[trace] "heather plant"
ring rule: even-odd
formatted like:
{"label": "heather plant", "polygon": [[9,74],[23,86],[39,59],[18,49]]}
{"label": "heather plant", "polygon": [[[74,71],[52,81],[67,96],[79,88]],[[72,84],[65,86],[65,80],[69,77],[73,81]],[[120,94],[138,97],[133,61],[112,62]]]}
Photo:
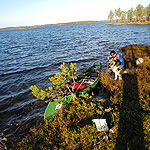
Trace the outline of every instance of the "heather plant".
{"label": "heather plant", "polygon": [[39,127],[38,129],[34,127],[30,129],[30,135],[26,136],[21,142],[18,142],[14,149],[67,149],[99,149],[99,147],[104,148],[110,147],[110,148],[114,146],[114,141],[112,140],[108,140],[107,138],[103,138],[107,136],[108,132],[98,132],[95,125],[92,121],[93,118],[97,118],[96,111],[98,108],[102,115],[105,111],[105,113],[109,113],[109,108],[105,109],[101,106],[96,109],[97,106],[89,102],[89,103],[85,102],[83,99],[79,98],[78,100],[70,102],[70,103],[64,106],[59,110],[57,114],[52,117],[48,120],[46,120],[44,124]]}
{"label": "heather plant", "polygon": [[[111,93],[110,100],[110,106],[114,109],[110,112],[112,119],[112,120],[115,124],[115,122],[119,124],[116,145],[117,148],[122,146],[122,148],[127,148],[131,149],[137,147],[140,149],[149,149],[150,147],[150,139],[149,141],[150,132],[149,134],[150,120],[149,114],[150,108],[150,102],[149,104],[150,98],[150,48],[149,46],[137,45],[130,45],[119,49],[125,52],[124,56],[123,56],[125,60],[127,59],[133,61],[134,59],[142,57],[144,60],[144,62],[138,66],[138,70],[136,74],[132,75],[123,75],[123,79],[124,80],[120,81],[109,80],[109,76],[107,72],[108,71],[102,72],[102,74],[101,83]],[[131,141],[127,138],[133,139]]]}

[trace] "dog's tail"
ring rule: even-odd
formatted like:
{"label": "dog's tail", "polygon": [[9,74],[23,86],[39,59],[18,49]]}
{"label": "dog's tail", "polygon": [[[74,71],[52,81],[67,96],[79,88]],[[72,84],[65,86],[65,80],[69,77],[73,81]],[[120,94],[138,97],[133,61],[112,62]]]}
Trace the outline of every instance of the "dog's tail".
{"label": "dog's tail", "polygon": [[137,59],[136,60],[136,65],[138,65],[142,63],[143,63],[144,59],[143,61],[143,58],[139,58]]}

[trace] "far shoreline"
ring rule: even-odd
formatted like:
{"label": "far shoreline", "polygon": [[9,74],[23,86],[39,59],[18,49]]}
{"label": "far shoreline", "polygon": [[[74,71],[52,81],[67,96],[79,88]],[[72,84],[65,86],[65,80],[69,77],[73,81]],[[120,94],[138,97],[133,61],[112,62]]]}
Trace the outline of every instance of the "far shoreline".
{"label": "far shoreline", "polygon": [[[50,24],[38,25],[30,26],[26,26],[10,27],[0,28],[0,31],[11,30],[16,30],[29,29],[41,27],[52,26],[68,25],[79,24],[95,23],[104,22],[108,22],[108,20],[105,20],[101,21],[84,21],[70,22],[64,23]],[[137,25],[150,24],[150,21],[138,21],[136,22],[112,22],[106,23],[103,25]]]}
{"label": "far shoreline", "polygon": [[24,26],[14,27],[10,27],[0,28],[0,31],[9,30],[15,30],[28,29],[41,27],[50,26],[55,26],[66,25],[75,24],[79,24],[94,23],[103,22],[107,22],[107,20],[103,20],[105,21],[83,21],[71,22],[65,23],[51,24],[40,25],[28,26]]}

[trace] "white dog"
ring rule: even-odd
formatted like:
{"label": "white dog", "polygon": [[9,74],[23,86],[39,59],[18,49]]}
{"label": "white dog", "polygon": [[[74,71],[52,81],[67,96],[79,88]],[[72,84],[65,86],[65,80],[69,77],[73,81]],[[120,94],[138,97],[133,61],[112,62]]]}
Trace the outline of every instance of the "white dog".
{"label": "white dog", "polygon": [[120,81],[121,79],[122,81],[122,74],[128,73],[129,74],[133,74],[137,72],[137,65],[141,64],[142,62],[143,64],[143,58],[139,58],[134,61],[135,62],[131,61],[125,61],[125,67],[124,65],[123,69],[119,70],[119,71],[117,70],[120,65],[120,64],[119,60],[118,62],[115,56],[115,58],[111,57],[109,57],[108,60],[109,60],[108,64],[110,68],[109,67],[109,72],[110,70],[113,71],[115,74],[115,79],[116,81],[118,76]]}

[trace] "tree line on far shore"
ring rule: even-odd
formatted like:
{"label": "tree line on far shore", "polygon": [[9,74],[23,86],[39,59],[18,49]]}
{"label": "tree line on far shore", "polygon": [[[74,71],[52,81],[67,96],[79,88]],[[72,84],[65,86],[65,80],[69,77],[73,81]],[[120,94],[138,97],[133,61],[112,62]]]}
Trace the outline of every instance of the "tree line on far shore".
{"label": "tree line on far shore", "polygon": [[117,21],[115,22],[122,21],[131,21],[129,22],[136,21],[149,21],[150,19],[150,3],[147,7],[143,7],[140,3],[135,9],[133,8],[131,8],[131,9],[127,11],[123,11],[119,8],[114,10],[114,11],[112,10],[110,11],[108,16],[108,20],[112,22],[113,21]]}

